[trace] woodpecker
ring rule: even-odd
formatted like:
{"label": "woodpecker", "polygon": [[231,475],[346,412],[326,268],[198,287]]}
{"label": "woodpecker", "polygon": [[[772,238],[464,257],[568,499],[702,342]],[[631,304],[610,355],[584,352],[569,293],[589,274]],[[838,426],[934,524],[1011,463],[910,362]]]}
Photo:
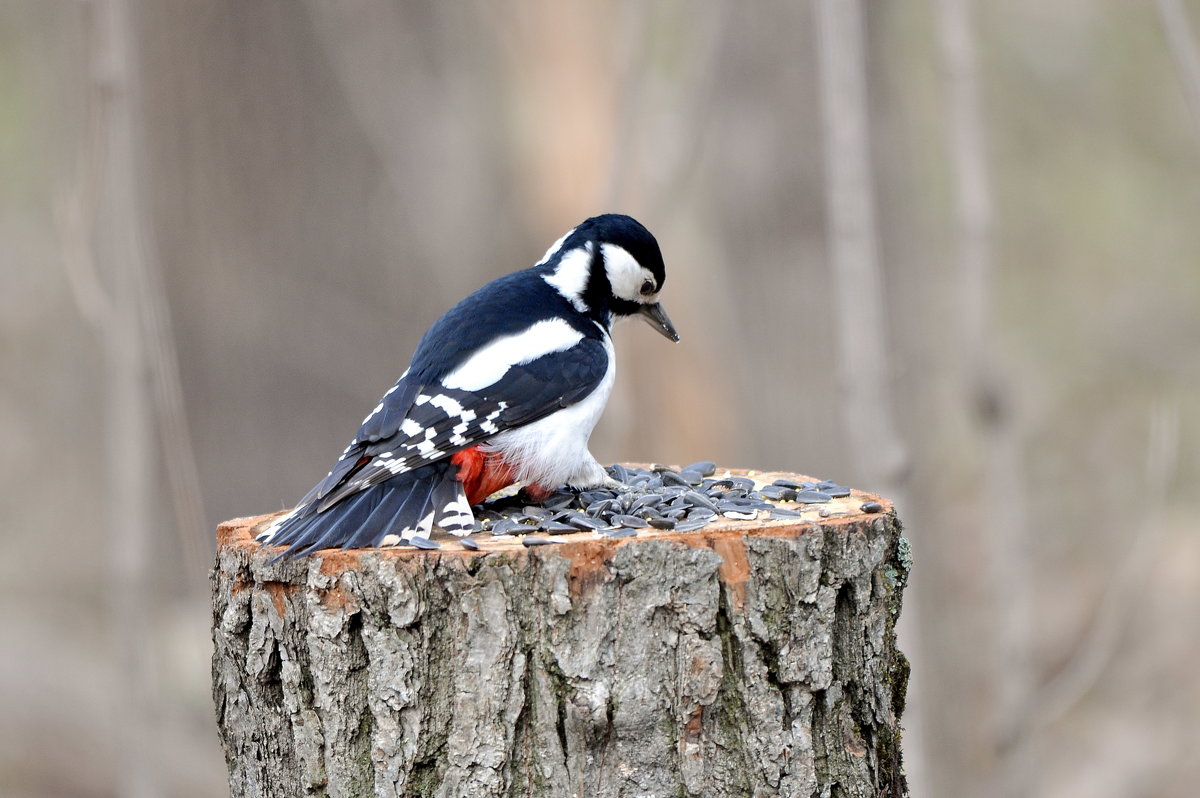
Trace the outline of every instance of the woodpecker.
{"label": "woodpecker", "polygon": [[616,484],[588,450],[588,441],[611,392],[616,372],[611,332],[614,322],[639,315],[673,342],[680,338],[658,299],[666,274],[657,239],[629,215],[607,214],[588,219],[556,241],[536,265],[490,282],[451,308],[421,337],[409,366],[368,415],[329,473],[289,512],[275,521],[258,538],[261,543],[288,547],[282,556],[298,556],[323,548],[353,548],[425,543],[434,526],[462,537],[474,529],[473,507],[498,490],[521,481],[528,498],[537,501],[563,485],[583,489]]}

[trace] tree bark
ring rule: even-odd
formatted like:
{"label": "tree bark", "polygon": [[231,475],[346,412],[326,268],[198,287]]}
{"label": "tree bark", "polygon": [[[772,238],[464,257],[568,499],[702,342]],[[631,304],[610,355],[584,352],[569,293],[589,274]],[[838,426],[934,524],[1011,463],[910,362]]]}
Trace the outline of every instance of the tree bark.
{"label": "tree bark", "polygon": [[[214,698],[234,796],[690,796],[905,796],[899,725],[909,667],[893,638],[908,568],[907,546],[890,503],[858,492],[828,505],[832,516],[820,519],[816,506],[796,521],[719,522],[689,534],[642,531],[636,538],[604,539],[590,533],[561,536],[565,544],[524,548],[517,539],[478,535],[481,551],[467,551],[447,537],[438,552],[409,549],[334,551],[268,565],[276,552],[253,543],[254,532],[268,517],[239,519],[220,525],[213,580]],[[861,512],[864,501],[880,501],[882,513]]]}

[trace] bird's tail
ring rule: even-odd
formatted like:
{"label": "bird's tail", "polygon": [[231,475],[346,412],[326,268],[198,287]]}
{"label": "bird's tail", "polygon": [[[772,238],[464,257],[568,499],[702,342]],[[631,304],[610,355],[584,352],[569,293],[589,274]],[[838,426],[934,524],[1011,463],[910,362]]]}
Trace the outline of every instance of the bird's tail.
{"label": "bird's tail", "polygon": [[460,536],[468,534],[474,529],[474,518],[462,483],[457,478],[458,466],[450,461],[441,461],[404,473],[354,494],[322,510],[317,510],[318,502],[303,503],[269,527],[257,537],[261,544],[289,547],[278,556],[285,559],[328,548],[358,548],[408,544],[414,537],[427,538],[434,526]]}

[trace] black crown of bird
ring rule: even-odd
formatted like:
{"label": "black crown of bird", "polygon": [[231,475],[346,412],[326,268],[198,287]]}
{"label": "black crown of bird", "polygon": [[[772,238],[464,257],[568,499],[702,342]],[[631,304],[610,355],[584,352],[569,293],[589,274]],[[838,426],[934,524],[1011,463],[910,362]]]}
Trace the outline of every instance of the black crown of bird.
{"label": "black crown of bird", "polygon": [[680,338],[658,299],[665,281],[664,261],[656,238],[640,223],[627,215],[607,214],[587,219],[555,242],[535,265],[494,280],[465,298],[439,318],[420,339],[408,368],[370,412],[331,470],[292,510],[274,521],[258,538],[261,543],[288,547],[281,556],[296,556],[327,548],[354,548],[404,544],[427,539],[434,527],[459,535],[468,535],[476,527],[472,508],[497,491],[519,482],[526,499],[537,501],[564,485],[578,489],[620,486],[588,451],[588,439],[604,408],[615,380],[615,355],[610,331],[617,320],[639,316],[673,342]]}

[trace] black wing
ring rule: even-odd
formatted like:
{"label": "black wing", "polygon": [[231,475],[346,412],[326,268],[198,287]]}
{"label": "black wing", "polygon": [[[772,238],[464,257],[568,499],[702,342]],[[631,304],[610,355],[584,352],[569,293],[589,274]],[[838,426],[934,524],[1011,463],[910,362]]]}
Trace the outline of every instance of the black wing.
{"label": "black wing", "polygon": [[[512,365],[497,382],[475,392],[448,388],[436,382],[429,385],[409,384],[409,377],[403,378],[364,422],[355,441],[347,449],[328,476],[302,502],[319,501],[318,512],[373,485],[428,464],[437,462],[506,430],[523,426],[582,400],[596,389],[608,369],[609,357],[603,342],[588,337],[567,350],[546,354],[528,363]],[[401,413],[398,406],[407,401],[407,409]]]}

